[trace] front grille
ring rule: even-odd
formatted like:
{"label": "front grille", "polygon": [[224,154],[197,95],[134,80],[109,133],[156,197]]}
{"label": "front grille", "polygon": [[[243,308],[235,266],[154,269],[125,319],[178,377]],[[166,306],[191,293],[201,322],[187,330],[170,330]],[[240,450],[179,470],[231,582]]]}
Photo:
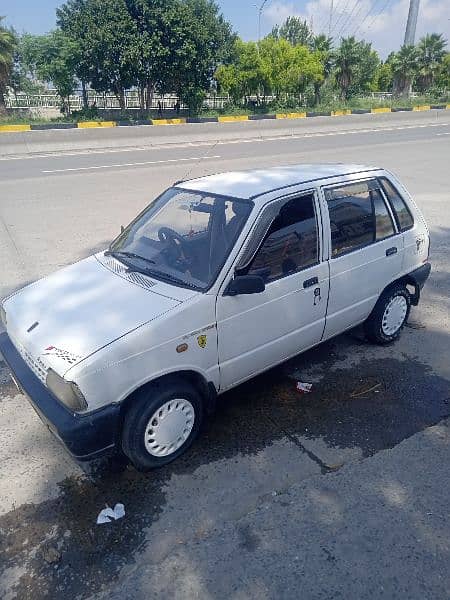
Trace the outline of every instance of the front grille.
{"label": "front grille", "polygon": [[24,346],[15,340],[11,340],[19,353],[27,365],[39,379],[44,385],[46,382],[47,371],[48,369],[44,363],[39,357],[35,358],[24,347]]}

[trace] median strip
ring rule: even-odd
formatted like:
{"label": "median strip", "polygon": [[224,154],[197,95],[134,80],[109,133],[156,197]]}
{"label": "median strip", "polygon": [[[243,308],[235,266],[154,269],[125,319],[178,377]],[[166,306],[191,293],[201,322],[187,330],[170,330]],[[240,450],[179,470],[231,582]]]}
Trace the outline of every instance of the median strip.
{"label": "median strip", "polygon": [[81,121],[77,123],[18,124],[10,124],[0,125],[0,132],[8,133],[35,130],[68,129],[75,128],[85,129],[90,128],[98,128],[127,127],[147,125],[159,126],[208,123],[226,123],[272,119],[298,119],[330,116],[334,117],[370,113],[374,114],[412,111],[417,112],[433,110],[450,110],[450,104],[443,105],[420,105],[409,107],[379,107],[367,109],[341,109],[333,111],[318,111],[283,113],[259,113],[248,115],[229,115],[214,117],[187,117],[159,119],[143,119],[132,122],[126,121]]}
{"label": "median strip", "polygon": [[77,125],[78,128],[109,128],[117,126],[115,121],[86,121],[84,122],[78,122]]}
{"label": "median strip", "polygon": [[0,125],[0,132],[14,132],[29,131],[31,128],[31,126],[27,124],[27,125],[18,124],[16,125]]}

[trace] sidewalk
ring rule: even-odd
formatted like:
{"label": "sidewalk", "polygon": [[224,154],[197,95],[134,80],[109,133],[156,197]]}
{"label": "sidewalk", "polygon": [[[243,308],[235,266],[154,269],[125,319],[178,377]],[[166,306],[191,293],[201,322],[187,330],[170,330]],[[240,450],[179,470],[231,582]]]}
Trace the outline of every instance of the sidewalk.
{"label": "sidewalk", "polygon": [[337,472],[313,477],[286,490],[276,490],[270,495],[261,499],[255,510],[205,537],[198,536],[174,548],[160,562],[152,563],[152,542],[148,541],[147,548],[135,564],[122,573],[118,583],[97,598],[123,599],[172,598],[180,599],[245,598],[269,599],[294,598],[308,599],[341,598],[346,600],[407,598],[411,600],[450,598],[450,530],[448,486],[442,484],[450,478],[450,418],[411,437],[392,449],[383,451],[361,462],[350,463]]}

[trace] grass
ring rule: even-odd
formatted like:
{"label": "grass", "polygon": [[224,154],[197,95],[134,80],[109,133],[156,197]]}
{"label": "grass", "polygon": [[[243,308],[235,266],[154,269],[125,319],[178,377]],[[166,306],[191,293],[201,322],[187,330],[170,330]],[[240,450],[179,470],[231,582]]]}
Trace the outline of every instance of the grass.
{"label": "grass", "polygon": [[[434,97],[425,96],[416,98],[396,99],[389,98],[385,99],[356,98],[346,101],[335,100],[323,102],[315,106],[297,105],[291,101],[287,103],[278,102],[252,108],[233,105],[229,105],[221,109],[209,109],[202,111],[200,116],[211,117],[228,115],[232,116],[281,112],[326,112],[347,109],[367,109],[380,107],[395,108],[406,108],[419,105],[430,104],[445,104],[450,102],[450,97]],[[5,114],[0,114],[0,125],[17,124],[36,124],[69,123],[88,121],[126,121],[132,123],[142,119],[156,119],[160,116],[154,110],[144,116],[136,111],[108,111],[96,112],[90,111],[86,114],[81,111],[75,112],[67,117],[63,115],[51,119],[31,115],[26,111],[9,111]],[[178,116],[172,111],[165,111],[162,118],[173,118]],[[187,116],[183,110],[180,116]]]}

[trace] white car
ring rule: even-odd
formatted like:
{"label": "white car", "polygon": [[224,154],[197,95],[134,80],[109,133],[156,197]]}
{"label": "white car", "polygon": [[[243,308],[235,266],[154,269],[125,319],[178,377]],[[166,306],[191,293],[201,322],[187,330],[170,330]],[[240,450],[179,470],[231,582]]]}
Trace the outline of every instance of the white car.
{"label": "white car", "polygon": [[319,164],[225,173],[177,183],[152,202],[112,243],[109,249],[65,268],[14,293],[3,302],[1,313],[6,332],[0,336],[0,349],[20,390],[24,391],[45,423],[78,459],[87,460],[114,449],[125,453],[136,467],[143,470],[164,465],[184,452],[198,434],[204,415],[213,408],[217,395],[293,356],[364,322],[368,339],[385,344],[396,340],[430,272],[428,231],[424,218],[401,183],[386,170],[351,164]]}

